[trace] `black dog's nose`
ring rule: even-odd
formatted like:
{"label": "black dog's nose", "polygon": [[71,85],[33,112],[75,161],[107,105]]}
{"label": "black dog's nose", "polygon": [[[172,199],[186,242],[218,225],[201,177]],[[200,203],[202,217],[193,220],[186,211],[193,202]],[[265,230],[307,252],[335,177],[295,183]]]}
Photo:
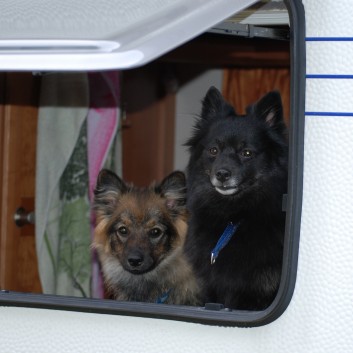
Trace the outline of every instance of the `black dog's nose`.
{"label": "black dog's nose", "polygon": [[134,252],[136,253],[131,253],[128,258],[128,263],[129,263],[131,267],[137,268],[137,267],[141,266],[144,260],[144,258],[142,254],[138,252]]}
{"label": "black dog's nose", "polygon": [[226,181],[227,180],[231,177],[231,172],[229,170],[225,169],[220,169],[216,172],[215,176],[216,175],[217,180],[221,181],[222,182]]}

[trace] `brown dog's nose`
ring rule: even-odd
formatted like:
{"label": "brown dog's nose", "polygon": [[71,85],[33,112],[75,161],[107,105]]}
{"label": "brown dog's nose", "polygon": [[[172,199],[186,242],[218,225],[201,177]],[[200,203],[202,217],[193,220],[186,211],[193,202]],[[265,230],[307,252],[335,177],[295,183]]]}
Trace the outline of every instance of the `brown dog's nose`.
{"label": "brown dog's nose", "polygon": [[135,252],[130,254],[129,253],[128,262],[131,267],[132,267],[136,268],[141,266],[144,260],[144,259],[143,255],[139,252]]}

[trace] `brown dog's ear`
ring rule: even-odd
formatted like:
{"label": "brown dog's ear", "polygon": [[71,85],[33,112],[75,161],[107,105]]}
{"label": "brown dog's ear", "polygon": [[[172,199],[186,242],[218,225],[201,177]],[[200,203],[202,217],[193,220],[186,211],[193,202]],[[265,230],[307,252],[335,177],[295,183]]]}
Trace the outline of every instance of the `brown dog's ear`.
{"label": "brown dog's ear", "polygon": [[94,191],[94,208],[98,216],[99,215],[103,215],[110,216],[113,212],[115,208],[121,194],[127,192],[128,188],[124,182],[116,174],[109,170],[103,169],[98,175],[96,187]]}
{"label": "brown dog's ear", "polygon": [[157,192],[161,194],[166,200],[166,205],[168,209],[178,212],[181,209],[185,208],[186,200],[186,181],[185,174],[180,171],[175,171],[166,177],[157,188]]}

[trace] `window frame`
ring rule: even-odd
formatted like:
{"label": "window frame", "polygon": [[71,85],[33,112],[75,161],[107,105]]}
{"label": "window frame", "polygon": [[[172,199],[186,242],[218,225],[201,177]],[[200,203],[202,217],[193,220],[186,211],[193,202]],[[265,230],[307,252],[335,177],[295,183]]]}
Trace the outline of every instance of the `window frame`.
{"label": "window frame", "polygon": [[282,273],[279,291],[274,301],[266,310],[253,312],[224,309],[214,310],[198,307],[129,302],[120,302],[112,300],[82,298],[41,294],[22,293],[0,290],[0,306],[26,307],[117,315],[165,319],[215,325],[245,327],[261,326],[272,322],[282,315],[291,301],[296,281],[301,219],[303,184],[304,127],[305,91],[305,23],[304,8],[301,0],[285,0],[290,19],[290,64],[291,76],[290,91],[291,121],[289,129],[289,152],[287,210]]}

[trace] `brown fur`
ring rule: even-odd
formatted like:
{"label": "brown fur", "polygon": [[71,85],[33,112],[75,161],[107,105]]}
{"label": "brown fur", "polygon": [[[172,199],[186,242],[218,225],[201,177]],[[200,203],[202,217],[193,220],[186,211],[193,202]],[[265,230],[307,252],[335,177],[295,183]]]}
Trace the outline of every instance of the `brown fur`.
{"label": "brown fur", "polygon": [[187,213],[185,203],[185,175],[180,172],[174,172],[164,179],[160,185],[140,189],[125,183],[115,174],[106,170],[102,170],[99,175],[95,192],[94,206],[96,214],[96,226],[93,246],[97,251],[102,267],[106,287],[116,300],[154,302],[168,293],[165,303],[172,304],[198,305],[198,287],[190,266],[183,253],[183,249],[187,228]]}

